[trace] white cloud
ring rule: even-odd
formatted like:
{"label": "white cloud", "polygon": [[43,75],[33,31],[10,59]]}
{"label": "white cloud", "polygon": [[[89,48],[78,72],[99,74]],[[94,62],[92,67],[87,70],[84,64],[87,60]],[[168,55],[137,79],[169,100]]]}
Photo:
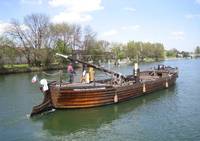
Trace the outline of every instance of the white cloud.
{"label": "white cloud", "polygon": [[185,15],[185,18],[190,19],[200,18],[200,14],[189,14]]}
{"label": "white cloud", "polygon": [[139,25],[133,25],[131,26],[124,26],[120,28],[123,30],[129,30],[138,31],[139,30],[141,26]]}
{"label": "white cloud", "polygon": [[19,1],[23,4],[29,4],[36,5],[34,4],[39,5],[40,5],[44,2],[41,0],[21,0]]}
{"label": "white cloud", "polygon": [[101,0],[50,0],[49,3],[50,6],[55,7],[63,7],[68,9],[68,11],[72,11],[76,12],[75,11],[79,13],[82,12],[89,12],[99,10],[104,8],[99,4],[101,4]]}
{"label": "white cloud", "polygon": [[103,39],[106,38],[114,36],[119,34],[120,33],[122,37],[122,34],[126,33],[128,31],[138,31],[139,30],[141,26],[139,25],[131,25],[129,26],[123,26],[120,28],[118,29],[120,30],[112,29],[101,33],[99,37]]}
{"label": "white cloud", "polygon": [[185,33],[182,31],[173,31],[175,32],[171,32],[171,39],[179,40],[183,40],[185,37]]}
{"label": "white cloud", "polygon": [[57,15],[52,18],[53,22],[68,22],[72,23],[85,22],[89,21],[93,18],[92,17],[89,13],[95,11],[103,9],[103,6],[101,6],[101,0],[50,0],[49,3],[50,6],[56,8],[64,8],[64,11],[61,12]]}
{"label": "white cloud", "polygon": [[118,34],[118,31],[114,29],[107,31],[102,33],[101,36],[102,37],[106,37],[116,35]]}
{"label": "white cloud", "polygon": [[62,12],[60,13],[53,18],[53,22],[57,23],[62,22],[68,22],[72,23],[85,22],[90,21],[92,18],[90,15],[86,14],[81,15],[81,14],[74,12],[69,13],[65,12]]}
{"label": "white cloud", "polygon": [[197,3],[200,4],[200,0],[196,0]]}
{"label": "white cloud", "polygon": [[2,34],[7,31],[10,25],[10,23],[8,23],[0,21],[0,34]]}
{"label": "white cloud", "polygon": [[130,12],[135,12],[137,10],[135,8],[129,7],[126,7],[124,8],[123,9]]}

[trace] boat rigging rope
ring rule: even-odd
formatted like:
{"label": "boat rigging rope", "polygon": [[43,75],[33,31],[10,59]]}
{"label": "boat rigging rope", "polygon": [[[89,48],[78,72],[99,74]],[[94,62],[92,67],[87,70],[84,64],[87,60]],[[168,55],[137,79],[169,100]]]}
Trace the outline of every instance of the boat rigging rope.
{"label": "boat rigging rope", "polygon": [[57,81],[58,80],[52,79],[45,79],[49,82]]}
{"label": "boat rigging rope", "polygon": [[52,73],[54,74],[47,73],[43,71],[42,73],[49,76],[53,76],[60,75],[60,72]]}

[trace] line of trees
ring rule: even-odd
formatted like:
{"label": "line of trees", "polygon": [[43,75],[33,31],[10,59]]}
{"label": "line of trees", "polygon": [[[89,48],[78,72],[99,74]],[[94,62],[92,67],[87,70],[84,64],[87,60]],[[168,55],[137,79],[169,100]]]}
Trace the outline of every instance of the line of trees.
{"label": "line of trees", "polygon": [[184,51],[180,51],[174,48],[174,49],[164,51],[166,52],[166,57],[171,58],[182,58],[195,57],[199,57],[200,55],[200,48],[198,45],[194,50],[193,52]]}
{"label": "line of trees", "polygon": [[198,55],[200,55],[200,47],[198,45],[195,49],[194,53]]}
{"label": "line of trees", "polygon": [[[110,43],[107,41],[101,40],[97,40],[95,32],[88,26],[83,29],[80,25],[64,23],[59,24],[51,23],[48,16],[41,14],[32,14],[24,17],[23,23],[16,20],[12,20],[9,28],[0,38],[0,68],[5,64],[9,63],[11,64],[16,63],[16,57],[24,59],[29,66],[47,66],[53,63],[66,63],[66,60],[55,56],[55,52],[76,56],[79,50],[79,57],[86,61],[91,60],[97,63],[101,60],[101,61],[105,61],[109,59],[121,60],[127,58],[133,62],[138,62],[144,61],[150,59],[157,60],[164,59],[165,55],[165,50],[163,44],[159,43],[140,42],[130,41],[126,44],[118,43]],[[110,52],[110,54],[107,53]]]}
{"label": "line of trees", "polygon": [[[84,50],[86,54],[97,54],[102,55],[105,47],[106,47],[106,41],[96,41],[96,33],[92,31],[89,27],[86,27],[84,31],[82,31],[81,26],[73,24],[64,23],[58,24],[54,24],[49,21],[49,17],[45,15],[41,14],[32,14],[24,17],[23,24],[16,20],[11,21],[9,29],[5,33],[0,39],[0,45],[1,49],[0,54],[0,61],[1,67],[8,62],[12,64],[18,56],[23,56],[27,62],[31,66],[42,66],[42,65],[46,66],[53,63],[58,62],[63,63],[67,62],[63,59],[54,57],[56,52],[73,55],[75,50]],[[92,59],[99,59],[92,56]],[[89,57],[85,57],[86,60]]]}
{"label": "line of trees", "polygon": [[159,43],[140,42],[130,41],[126,44],[128,45],[118,44],[113,44],[112,47],[112,51],[118,59],[123,60],[121,59],[130,58],[128,59],[132,62],[143,62],[149,59],[152,59],[156,61],[161,60],[163,60],[165,56],[164,55],[165,50],[163,44]]}

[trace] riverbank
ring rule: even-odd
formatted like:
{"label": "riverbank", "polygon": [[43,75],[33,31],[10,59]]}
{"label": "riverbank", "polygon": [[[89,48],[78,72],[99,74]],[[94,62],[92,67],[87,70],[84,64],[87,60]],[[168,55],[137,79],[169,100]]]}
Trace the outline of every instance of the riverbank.
{"label": "riverbank", "polygon": [[[36,72],[43,71],[56,70],[65,69],[66,67],[66,65],[62,65],[54,64],[51,65],[46,67],[47,66],[39,67],[31,67],[27,64],[17,64],[13,65],[4,65],[4,67],[2,68],[0,68],[0,75],[7,74],[21,73]],[[156,61],[155,59],[146,59],[142,62],[139,63],[144,64],[156,62],[167,60],[171,60],[184,59],[182,58],[167,58],[163,59],[160,59]],[[132,65],[135,63],[128,62],[130,63],[126,62],[123,62],[123,61],[120,63],[118,64],[128,64]]]}
{"label": "riverbank", "polygon": [[50,66],[36,67],[31,67],[27,64],[19,64],[15,65],[4,65],[4,67],[2,68],[0,68],[0,75],[7,74],[23,73],[34,72],[44,71],[53,70],[58,70],[66,68],[66,66],[62,65],[54,64]]}

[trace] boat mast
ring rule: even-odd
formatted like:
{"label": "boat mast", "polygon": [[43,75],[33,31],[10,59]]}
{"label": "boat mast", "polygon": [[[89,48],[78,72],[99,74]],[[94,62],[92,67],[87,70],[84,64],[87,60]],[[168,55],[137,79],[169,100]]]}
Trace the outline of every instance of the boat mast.
{"label": "boat mast", "polygon": [[57,55],[70,60],[70,61],[74,61],[79,63],[87,65],[88,67],[92,67],[99,70],[113,75],[120,76],[125,78],[125,76],[119,73],[103,68],[105,67],[100,67],[100,66],[89,63],[78,59],[74,59],[66,55],[61,54],[57,53],[55,54]]}

